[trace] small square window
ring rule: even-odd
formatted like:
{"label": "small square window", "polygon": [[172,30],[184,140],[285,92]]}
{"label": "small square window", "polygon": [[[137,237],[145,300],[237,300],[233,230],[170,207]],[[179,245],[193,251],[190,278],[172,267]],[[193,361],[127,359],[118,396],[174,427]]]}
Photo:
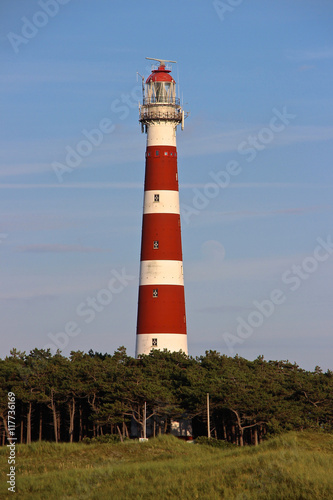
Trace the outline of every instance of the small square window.
{"label": "small square window", "polygon": [[153,298],[157,298],[158,296],[158,289],[153,289]]}
{"label": "small square window", "polygon": [[157,340],[158,339],[154,338],[152,340],[152,346],[157,346],[158,345]]}
{"label": "small square window", "polygon": [[170,156],[173,156],[173,152],[170,152]]}
{"label": "small square window", "polygon": [[156,156],[159,156],[159,150],[156,150],[155,153]]}
{"label": "small square window", "polygon": [[159,241],[154,241],[153,244],[153,249],[158,249],[159,247]]}
{"label": "small square window", "polygon": [[151,156],[151,153],[149,152],[148,151],[147,156]]}
{"label": "small square window", "polygon": [[160,201],[159,198],[159,194],[154,194],[154,202],[159,202]]}
{"label": "small square window", "polygon": [[164,156],[168,156],[168,152],[166,150],[164,153]]}

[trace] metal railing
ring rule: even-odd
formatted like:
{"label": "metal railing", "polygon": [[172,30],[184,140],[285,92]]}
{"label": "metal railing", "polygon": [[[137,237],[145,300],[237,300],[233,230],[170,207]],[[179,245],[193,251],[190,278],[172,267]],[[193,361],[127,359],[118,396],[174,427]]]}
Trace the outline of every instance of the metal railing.
{"label": "metal railing", "polygon": [[150,96],[152,97],[144,97],[143,100],[143,105],[157,105],[172,104],[170,105],[180,106],[180,99],[174,97],[174,98],[166,96],[163,100],[157,100],[155,96]]}

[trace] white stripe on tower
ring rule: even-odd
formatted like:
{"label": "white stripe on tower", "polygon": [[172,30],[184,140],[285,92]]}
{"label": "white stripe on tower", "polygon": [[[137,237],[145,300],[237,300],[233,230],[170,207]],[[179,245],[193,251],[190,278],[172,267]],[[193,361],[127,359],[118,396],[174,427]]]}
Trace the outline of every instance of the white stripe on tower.
{"label": "white stripe on tower", "polygon": [[172,190],[153,190],[149,191],[145,191],[143,212],[144,214],[155,213],[167,213],[178,214],[180,213],[179,200],[179,195],[178,191]]}
{"label": "white stripe on tower", "polygon": [[149,128],[147,131],[147,147],[152,146],[164,146],[162,145],[172,146],[176,147],[176,129],[174,125],[167,122],[166,123],[150,124]]}
{"label": "white stripe on tower", "polygon": [[156,284],[171,285],[175,285],[184,286],[183,271],[183,261],[165,260],[147,260],[145,261],[141,261],[140,276],[140,285],[152,285]]}

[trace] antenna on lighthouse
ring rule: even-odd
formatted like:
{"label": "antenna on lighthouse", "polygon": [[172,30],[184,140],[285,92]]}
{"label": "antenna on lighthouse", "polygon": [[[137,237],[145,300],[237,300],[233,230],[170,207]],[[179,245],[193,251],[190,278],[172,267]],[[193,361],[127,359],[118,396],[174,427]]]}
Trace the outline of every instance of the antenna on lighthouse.
{"label": "antenna on lighthouse", "polygon": [[177,63],[177,61],[167,60],[160,59],[147,57],[145,58],[148,60],[158,61],[160,64],[160,65],[164,67],[166,62],[173,63]]}
{"label": "antenna on lighthouse", "polygon": [[137,82],[138,80],[138,76],[140,76],[142,81],[142,93],[144,97],[144,76],[142,76],[138,71],[137,73]]}

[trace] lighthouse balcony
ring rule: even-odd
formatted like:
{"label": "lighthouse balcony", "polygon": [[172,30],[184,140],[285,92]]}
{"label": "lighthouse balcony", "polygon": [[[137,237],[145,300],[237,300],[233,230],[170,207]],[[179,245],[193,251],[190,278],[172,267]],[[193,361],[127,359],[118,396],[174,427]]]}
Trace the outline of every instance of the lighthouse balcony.
{"label": "lighthouse balcony", "polygon": [[140,106],[140,114],[139,121],[144,122],[151,120],[160,120],[182,122],[182,108],[177,108],[162,106],[159,104],[155,106],[150,105],[148,106]]}

